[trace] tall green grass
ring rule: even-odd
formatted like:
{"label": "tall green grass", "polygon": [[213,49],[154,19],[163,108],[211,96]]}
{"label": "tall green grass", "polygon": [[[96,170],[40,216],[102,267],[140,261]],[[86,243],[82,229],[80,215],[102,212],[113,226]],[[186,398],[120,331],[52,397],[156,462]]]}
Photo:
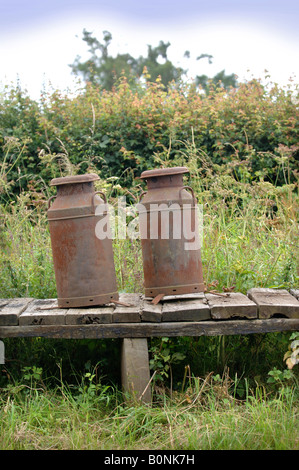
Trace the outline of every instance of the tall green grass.
{"label": "tall green grass", "polygon": [[71,389],[62,382],[56,389],[47,390],[39,379],[27,385],[14,386],[0,395],[0,449],[19,450],[41,449],[46,450],[186,450],[294,450],[298,449],[299,429],[298,424],[299,419],[297,403],[293,387],[282,387],[271,400],[266,397],[263,389],[259,388],[253,393],[247,389],[246,399],[242,401],[234,397],[234,383],[226,376],[219,378],[210,374],[204,379],[193,376],[185,393],[176,393],[171,401],[165,394],[160,394],[160,402],[154,402],[152,406],[123,403],[123,398],[117,390],[93,384],[92,376],[88,376],[75,388]]}

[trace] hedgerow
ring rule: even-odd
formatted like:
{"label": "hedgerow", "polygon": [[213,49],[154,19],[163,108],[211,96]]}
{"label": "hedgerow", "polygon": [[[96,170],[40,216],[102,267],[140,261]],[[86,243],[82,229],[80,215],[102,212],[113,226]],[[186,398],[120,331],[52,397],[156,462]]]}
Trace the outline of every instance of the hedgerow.
{"label": "hedgerow", "polygon": [[18,87],[14,88],[6,87],[0,95],[0,161],[12,169],[7,177],[15,193],[24,188],[35,187],[42,181],[47,184],[52,177],[73,172],[97,171],[103,179],[113,176],[118,177],[122,186],[129,187],[135,184],[134,177],[138,177],[142,171],[157,166],[157,161],[175,162],[186,142],[192,139],[195,146],[207,155],[213,164],[231,166],[236,179],[245,179],[249,182],[263,180],[276,184],[293,183],[296,179],[296,167],[299,155],[298,136],[298,88],[294,85],[282,88],[275,84],[266,87],[258,80],[242,83],[236,88],[228,91],[220,87],[211,86],[207,95],[191,85],[171,86],[166,90],[159,80],[132,86],[124,76],[112,91],[106,91],[87,84],[75,97],[58,91],[43,93],[41,101],[37,103]]}

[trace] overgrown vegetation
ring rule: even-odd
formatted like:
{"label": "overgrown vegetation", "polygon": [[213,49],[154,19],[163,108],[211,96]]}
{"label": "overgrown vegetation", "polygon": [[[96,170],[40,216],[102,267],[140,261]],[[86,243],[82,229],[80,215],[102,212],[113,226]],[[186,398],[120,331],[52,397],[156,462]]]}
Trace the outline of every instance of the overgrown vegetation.
{"label": "overgrown vegetation", "polygon": [[7,88],[3,91],[0,101],[0,156],[5,165],[13,166],[6,175],[10,190],[17,194],[23,189],[43,189],[51,178],[65,172],[85,172],[95,169],[104,180],[117,177],[121,186],[130,189],[136,186],[141,172],[157,164],[156,157],[167,158],[170,165],[180,158],[185,142],[193,142],[200,155],[208,156],[208,163],[199,158],[194,163],[194,169],[201,171],[201,176],[205,175],[204,164],[212,164],[217,175],[222,167],[226,167],[235,181],[246,183],[265,181],[277,185],[296,183],[298,158],[298,92],[295,86],[283,89],[274,84],[267,88],[257,80],[241,84],[235,89],[225,90],[221,87],[212,86],[208,95],[191,85],[174,85],[167,90],[159,81],[131,86],[123,76],[112,91],[103,90],[89,85],[74,97],[64,95],[57,90],[50,94],[44,91],[39,105],[33,101],[20,89]]}
{"label": "overgrown vegetation", "polygon": [[298,409],[294,390],[283,385],[275,399],[269,400],[263,387],[257,387],[253,393],[247,386],[243,402],[235,397],[236,384],[226,373],[222,376],[210,374],[205,378],[189,377],[187,389],[182,393],[176,393],[171,401],[162,390],[160,397],[160,403],[155,406],[135,405],[131,406],[123,403],[122,398],[117,390],[94,382],[94,373],[87,373],[78,384],[71,389],[62,382],[55,389],[47,390],[39,373],[33,370],[30,374],[26,369],[21,385],[14,385],[2,392],[0,400],[0,449],[26,450],[30,449],[57,450],[65,449],[76,450],[197,450],[296,450],[298,446]]}
{"label": "overgrown vegetation", "polygon": [[[111,93],[88,86],[75,97],[63,96],[60,92],[44,93],[39,104],[34,102],[20,89],[5,89],[0,98],[0,298],[21,297],[55,298],[56,290],[46,213],[50,179],[56,176],[94,171],[101,176],[96,188],[106,191],[110,203],[117,205],[117,196],[125,195],[129,204],[134,204],[143,188],[138,177],[143,170],[160,166],[185,165],[191,170],[187,183],[193,186],[199,203],[203,205],[204,231],[202,252],[204,279],[208,289],[245,292],[252,287],[298,288],[298,110],[296,88],[282,89],[275,85],[266,89],[256,80],[229,91],[212,86],[209,95],[202,95],[195,88],[173,87],[166,92],[159,81],[132,88],[123,77]],[[120,391],[119,372],[115,366],[119,361],[120,343],[116,340],[51,340],[25,338],[5,340],[6,362],[1,371],[1,448],[26,449],[32,448],[171,449],[295,449],[298,443],[298,365],[290,366],[290,358],[298,348],[297,337],[286,333],[262,335],[150,339],[151,369],[155,376],[153,383],[154,407],[124,405]],[[113,244],[119,291],[141,292],[143,275],[139,240],[115,240]]]}

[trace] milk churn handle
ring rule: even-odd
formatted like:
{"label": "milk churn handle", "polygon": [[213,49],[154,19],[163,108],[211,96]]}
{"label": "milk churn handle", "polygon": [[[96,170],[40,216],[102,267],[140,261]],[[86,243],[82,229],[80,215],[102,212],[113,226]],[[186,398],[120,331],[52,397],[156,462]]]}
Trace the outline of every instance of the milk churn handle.
{"label": "milk churn handle", "polygon": [[180,190],[179,194],[181,197],[181,192],[183,189],[187,189],[191,191],[193,198],[193,203],[195,207],[196,203],[196,197],[195,197],[193,189],[189,186],[183,186]]}
{"label": "milk churn handle", "polygon": [[94,199],[97,194],[101,194],[103,197],[105,205],[107,202],[106,195],[101,191],[96,191],[93,195],[92,200],[92,204],[93,212],[95,212],[95,203]]}
{"label": "milk churn handle", "polygon": [[47,202],[48,206],[48,210],[50,207],[50,203],[55,197],[56,199],[56,195],[51,196],[48,200],[48,204]]}
{"label": "milk churn handle", "polygon": [[143,193],[142,191],[139,197],[139,202],[140,202],[142,197],[147,193],[147,191],[143,191]]}

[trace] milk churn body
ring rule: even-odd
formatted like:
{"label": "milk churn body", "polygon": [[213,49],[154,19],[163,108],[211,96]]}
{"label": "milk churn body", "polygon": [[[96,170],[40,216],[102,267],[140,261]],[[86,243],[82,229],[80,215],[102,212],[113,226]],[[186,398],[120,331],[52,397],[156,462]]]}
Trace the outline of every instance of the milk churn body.
{"label": "milk churn body", "polygon": [[53,179],[49,185],[57,186],[57,196],[53,196],[54,201],[51,206],[49,201],[48,216],[58,299],[58,307],[79,307],[101,305],[118,299],[116,277],[113,256],[112,241],[110,237],[102,240],[96,237],[95,227],[99,218],[105,216],[105,210],[101,211],[101,215],[95,216],[96,205],[104,203],[94,190],[94,181],[100,178],[95,174],[87,174]]}
{"label": "milk churn body", "polygon": [[[188,168],[182,167],[151,170],[142,173],[141,178],[147,180],[148,190],[141,197],[139,209],[139,220],[143,261],[145,296],[154,297],[159,294],[174,295],[203,292],[204,288],[200,247],[197,245],[196,249],[188,249],[188,245],[192,240],[186,236],[184,225],[188,219],[191,223],[191,232],[199,229],[197,225],[196,201],[192,189],[183,185],[183,174],[188,172]],[[169,225],[169,234],[165,233],[165,223]]]}

